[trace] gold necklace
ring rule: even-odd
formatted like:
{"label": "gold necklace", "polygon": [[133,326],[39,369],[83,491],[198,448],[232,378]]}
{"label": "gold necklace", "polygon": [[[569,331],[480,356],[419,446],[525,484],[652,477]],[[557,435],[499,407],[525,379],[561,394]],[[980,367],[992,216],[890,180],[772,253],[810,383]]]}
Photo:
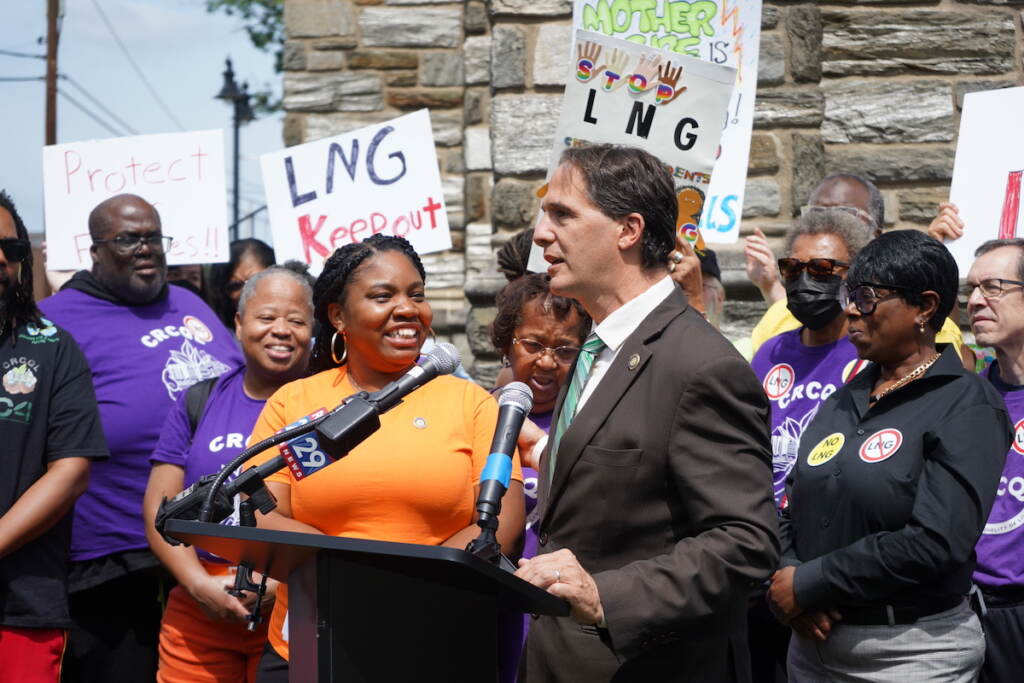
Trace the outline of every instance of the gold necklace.
{"label": "gold necklace", "polygon": [[932,364],[940,357],[941,353],[936,353],[889,387],[878,394],[869,397],[871,403],[875,403],[885,396],[923,375]]}

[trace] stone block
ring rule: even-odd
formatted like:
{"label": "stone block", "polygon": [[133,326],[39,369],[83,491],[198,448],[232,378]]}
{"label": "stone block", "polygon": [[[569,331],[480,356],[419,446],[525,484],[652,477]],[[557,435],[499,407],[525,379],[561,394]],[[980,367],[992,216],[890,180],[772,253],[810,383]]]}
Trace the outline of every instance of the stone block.
{"label": "stone block", "polygon": [[[758,60],[758,86],[765,86],[778,85],[783,83],[785,75],[785,55],[782,37],[776,34],[764,34],[760,40],[760,50]],[[568,67],[563,66],[562,73]]]}
{"label": "stone block", "polygon": [[418,54],[414,51],[396,50],[354,50],[348,54],[347,61],[349,69],[416,69],[419,64]]}
{"label": "stone block", "polygon": [[780,9],[772,6],[762,5],[761,26],[762,31],[773,29],[778,25],[780,14]]}
{"label": "stone block", "polygon": [[352,8],[346,0],[304,0],[300,2],[285,3],[284,12],[285,33],[289,39],[353,34],[355,26],[352,15]]}
{"label": "stone block", "polygon": [[388,104],[400,109],[437,108],[451,108],[461,106],[462,102],[462,88],[436,88],[410,89],[398,89],[389,91],[387,98]]}
{"label": "stone block", "polygon": [[434,141],[437,146],[452,147],[462,144],[462,112],[455,110],[435,110],[430,112],[430,116]]}
{"label": "stone block", "polygon": [[462,175],[442,175],[442,185],[449,223],[452,228],[461,228],[465,225],[464,210],[464,190],[465,180]]}
{"label": "stone block", "polygon": [[948,189],[915,189],[913,190],[902,190],[897,192],[900,220],[926,225],[932,221],[937,213],[939,204],[948,200]]}
{"label": "stone block", "polygon": [[466,125],[472,125],[484,121],[484,110],[487,94],[484,89],[470,88],[465,91],[464,100],[464,121]]}
{"label": "stone block", "polygon": [[957,81],[954,85],[955,100],[957,109],[962,109],[965,95],[969,93],[990,90],[1000,89],[1010,87],[1016,87],[1018,84],[1014,81],[1005,81],[983,80],[972,79],[965,81]]}
{"label": "stone block", "polygon": [[465,212],[466,220],[472,223],[486,218],[487,212],[487,198],[491,191],[492,177],[491,173],[476,173],[468,176],[466,182]]}
{"label": "stone block", "polygon": [[780,208],[780,194],[778,182],[770,178],[755,178],[747,180],[744,197],[743,216],[745,218],[778,215]]}
{"label": "stone block", "polygon": [[394,112],[379,112],[356,113],[309,114],[305,116],[305,132],[304,141],[310,141],[333,136],[352,131],[363,127],[381,123],[394,117]]}
{"label": "stone block", "polygon": [[951,179],[955,153],[954,147],[931,147],[888,145],[867,145],[861,146],[829,145],[825,151],[826,174],[842,172],[862,175],[877,183],[904,182],[924,182],[947,181]]}
{"label": "stone block", "polygon": [[793,132],[791,139],[791,146],[793,154],[791,190],[791,205],[794,210],[794,215],[798,214],[799,208],[805,204],[812,191],[825,176],[825,168],[824,147],[820,133],[803,133]]}
{"label": "stone block", "polygon": [[303,43],[296,41],[286,41],[283,46],[282,51],[282,68],[286,71],[300,71],[306,69],[306,49]]}
{"label": "stone block", "polygon": [[825,74],[835,76],[904,74],[908,72],[946,74],[986,74],[1011,72],[1014,67],[1014,24],[1009,16],[992,12],[968,13],[923,9],[862,11],[830,10],[823,12],[825,27],[822,69]]}
{"label": "stone block", "polygon": [[492,220],[495,224],[511,230],[517,230],[534,226],[540,201],[536,196],[537,189],[543,184],[543,180],[527,181],[510,178],[502,178],[497,183],[492,194],[491,209]]}
{"label": "stone block", "polygon": [[311,41],[311,45],[314,50],[347,50],[356,47],[358,43],[356,36],[351,35],[347,36],[341,36],[321,38]]}
{"label": "stone block", "polygon": [[305,136],[304,116],[292,113],[285,113],[282,129],[282,139],[284,146],[288,147],[297,145],[307,141]]}
{"label": "stone block", "polygon": [[816,89],[778,88],[758,92],[755,108],[754,126],[764,128],[801,126],[799,127],[818,127],[823,120],[825,104],[823,94]]}
{"label": "stone block", "polygon": [[417,85],[417,71],[411,70],[404,70],[400,71],[389,71],[384,73],[384,78],[387,85],[394,87],[411,87]]}
{"label": "stone block", "polygon": [[570,68],[570,63],[572,47],[572,26],[568,24],[543,24],[538,29],[533,56],[533,66],[532,77],[534,86],[564,86],[566,74]]}
{"label": "stone block", "polygon": [[756,133],[752,134],[748,170],[753,173],[778,171],[779,166],[779,155],[778,142],[774,134],[767,133]]}
{"label": "stone block", "polygon": [[420,83],[425,86],[449,86],[462,85],[464,81],[463,58],[461,51],[438,52],[424,53],[420,73]]}
{"label": "stone block", "polygon": [[475,36],[466,39],[464,45],[464,68],[466,83],[468,85],[489,84],[491,76],[491,36]]}
{"label": "stone block", "polygon": [[371,47],[408,47],[451,48],[459,46],[462,40],[461,9],[435,7],[418,9],[414,11],[397,7],[367,7],[362,10],[359,22],[362,30],[363,45]]}
{"label": "stone block", "polygon": [[821,13],[817,7],[809,5],[788,8],[786,12],[786,33],[789,44],[791,74],[796,82],[818,82],[821,78],[821,57],[823,36]]}
{"label": "stone block", "polygon": [[492,15],[535,16],[551,17],[556,16],[567,16],[571,14],[573,6],[572,0],[489,0],[489,10]]}
{"label": "stone block", "polygon": [[465,260],[463,254],[452,251],[445,251],[422,255],[421,260],[428,276],[427,281],[432,289],[454,287],[462,287],[465,281]]}
{"label": "stone block", "polygon": [[826,97],[825,116],[821,131],[826,143],[870,142],[879,143],[947,142],[954,138],[953,100],[949,83],[935,80],[918,80],[902,82],[878,80],[845,80],[822,85]]}
{"label": "stone block", "polygon": [[558,95],[498,95],[493,98],[491,104],[491,125],[494,136],[492,142],[492,158],[495,171],[500,174],[521,174],[546,171],[551,152],[554,132],[557,126],[562,98]]}
{"label": "stone block", "polygon": [[488,25],[487,11],[483,2],[472,0],[466,4],[463,24],[464,30],[467,35],[478,35],[486,32]]}
{"label": "stone block", "polygon": [[474,356],[494,357],[496,352],[490,340],[489,329],[496,316],[497,310],[493,305],[490,306],[474,306],[469,313],[467,323],[468,342]]}
{"label": "stone block", "polygon": [[341,69],[344,64],[344,53],[337,51],[320,51],[314,50],[308,53],[306,61],[306,69],[310,71],[336,71]]}
{"label": "stone block", "polygon": [[495,268],[494,253],[492,246],[492,236],[493,230],[491,224],[475,222],[468,224],[465,228],[465,251],[467,263],[467,270],[474,272],[484,272],[490,275],[498,274]]}
{"label": "stone block", "polygon": [[456,148],[452,148],[450,152],[445,156],[442,168],[445,173],[458,174],[463,174],[466,170],[461,147]]}
{"label": "stone block", "polygon": [[346,72],[328,74],[298,73],[286,74],[284,81],[283,103],[286,110],[316,112],[339,111],[373,111],[379,109],[382,103],[380,79],[377,75]]}
{"label": "stone block", "polygon": [[488,126],[479,126],[464,129],[464,155],[466,170],[471,171],[491,170],[491,153],[490,130]]}
{"label": "stone block", "polygon": [[492,33],[491,56],[491,85],[495,88],[520,87],[525,84],[526,50],[526,43],[524,31],[519,26],[499,25],[493,28]]}

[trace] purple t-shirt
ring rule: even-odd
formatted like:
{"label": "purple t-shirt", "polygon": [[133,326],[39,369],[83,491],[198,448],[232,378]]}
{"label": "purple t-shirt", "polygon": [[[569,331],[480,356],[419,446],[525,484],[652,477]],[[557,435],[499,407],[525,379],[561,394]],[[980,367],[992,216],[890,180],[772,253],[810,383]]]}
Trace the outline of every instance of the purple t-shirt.
{"label": "purple t-shirt", "polygon": [[773,456],[773,490],[778,507],[785,507],[785,481],[796,460],[801,434],[817,413],[819,405],[867,364],[857,358],[856,349],[845,336],[834,343],[818,346],[805,346],[800,339],[801,328],[780,334],[766,341],[758,350],[751,363],[771,403],[771,437]]}
{"label": "purple t-shirt", "polygon": [[[215,383],[193,436],[191,432],[184,391],[168,415],[155,450],[150,458],[151,463],[168,463],[184,468],[184,489],[208,474],[215,474],[227,463],[243,451],[265,401],[249,397],[244,391],[243,384],[245,368],[240,367],[226,373]],[[237,525],[237,515],[232,515],[224,523]],[[220,559],[200,550],[200,555],[207,559]]]}
{"label": "purple t-shirt", "polygon": [[220,375],[244,362],[233,336],[199,297],[184,289],[170,285],[168,296],[151,304],[139,306],[118,305],[75,289],[66,289],[38,304],[47,317],[70,332],[81,348],[91,368],[104,431],[111,455],[108,461],[93,463],[88,490],[79,498],[73,511],[71,557],[75,561],[89,560],[124,551],[149,548],[143,530],[141,507],[150,467],[149,460],[171,407],[180,395],[195,382]]}
{"label": "purple t-shirt", "polygon": [[1021,549],[1024,542],[1024,386],[1010,385],[1002,381],[998,375],[998,363],[994,361],[981,375],[987,377],[1003,398],[1015,429],[1014,438],[1008,453],[995,500],[988,521],[976,546],[977,564],[973,581],[984,587],[1024,586],[1024,563],[1021,559]]}

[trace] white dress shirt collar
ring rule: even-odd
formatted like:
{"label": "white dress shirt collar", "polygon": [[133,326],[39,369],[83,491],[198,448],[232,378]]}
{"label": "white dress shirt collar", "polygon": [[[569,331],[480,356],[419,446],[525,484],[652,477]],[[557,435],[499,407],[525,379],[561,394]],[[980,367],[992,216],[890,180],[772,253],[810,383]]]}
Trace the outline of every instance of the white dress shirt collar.
{"label": "white dress shirt collar", "polygon": [[606,319],[594,327],[593,331],[614,354],[625,341],[639,326],[643,320],[671,294],[675,287],[674,281],[667,275],[642,293],[630,300],[608,315]]}

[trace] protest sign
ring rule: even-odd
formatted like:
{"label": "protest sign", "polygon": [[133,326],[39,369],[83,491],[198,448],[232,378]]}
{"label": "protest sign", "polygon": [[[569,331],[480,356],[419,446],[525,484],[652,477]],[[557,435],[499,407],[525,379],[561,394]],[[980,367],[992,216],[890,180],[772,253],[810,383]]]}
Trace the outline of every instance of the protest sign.
{"label": "protest sign", "polygon": [[175,238],[166,259],[170,265],[227,262],[229,253],[223,139],[222,130],[147,135],[61,144],[43,147],[44,202],[47,246],[47,267],[55,270],[86,269],[91,267],[88,215],[96,205],[113,196],[125,193],[136,194],[153,204],[160,214],[163,233]]}
{"label": "protest sign", "polygon": [[736,68],[736,87],[732,95],[720,148],[700,224],[701,233],[708,242],[731,243],[738,239],[743,203],[756,93],[762,0],[699,0],[691,1],[647,0],[641,3],[618,0],[574,0],[574,25],[582,29]]}
{"label": "protest sign", "polygon": [[[675,183],[679,206],[678,231],[692,242],[696,240],[698,224],[703,208],[735,77],[735,70],[666,51],[585,31],[577,31],[575,45],[548,171],[548,179],[553,174],[562,151],[567,147],[598,143],[622,144],[644,149],[658,158],[669,168]],[[531,253],[529,268],[540,272],[547,267],[536,248]]]}
{"label": "protest sign", "polygon": [[1006,237],[1024,237],[1024,214],[1021,210],[1021,189],[1024,172],[1024,132],[1020,125],[1020,112],[1024,110],[1024,87],[970,93],[965,95],[949,199],[957,205],[966,229],[962,237],[947,244],[957,263],[961,279],[965,278],[974,259],[974,250],[987,240]]}
{"label": "protest sign", "polygon": [[406,237],[420,254],[450,249],[451,239],[428,110],[421,110],[398,118],[341,135],[308,143],[261,156],[261,165],[275,250],[279,260],[296,259],[309,264],[312,272],[319,273],[325,260],[338,248],[378,233]]}

